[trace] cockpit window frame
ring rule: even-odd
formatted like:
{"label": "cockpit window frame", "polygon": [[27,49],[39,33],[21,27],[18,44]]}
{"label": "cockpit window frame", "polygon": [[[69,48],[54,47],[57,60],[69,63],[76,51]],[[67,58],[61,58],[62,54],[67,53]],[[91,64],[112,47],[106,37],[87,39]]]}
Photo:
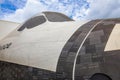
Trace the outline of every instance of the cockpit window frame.
{"label": "cockpit window frame", "polygon": [[70,21],[74,21],[74,20],[65,15],[61,13],[55,12],[51,12],[47,11],[49,12],[42,12],[45,16],[49,22],[63,22]]}
{"label": "cockpit window frame", "polygon": [[[24,22],[18,30],[19,31],[23,31],[25,28],[30,29],[42,24],[46,22],[47,20],[45,15],[37,15],[39,16],[35,16],[31,18]],[[43,19],[38,19],[41,18]],[[38,21],[38,22],[37,23],[37,21]],[[31,23],[32,23],[32,24],[31,25]]]}
{"label": "cockpit window frame", "polygon": [[[42,12],[41,14],[37,14],[37,15],[31,18],[24,22],[21,26],[17,31],[23,31],[25,28],[30,29],[42,24],[48,21],[51,22],[63,22],[70,21],[74,21],[74,20],[65,15],[61,13],[55,12]],[[40,17],[39,16],[44,18],[42,19],[38,19],[38,22],[34,22],[34,20],[32,19],[36,18]],[[42,22],[39,20],[44,20]],[[40,21],[40,22],[39,23],[39,21]],[[37,25],[36,26],[36,24],[37,24]]]}

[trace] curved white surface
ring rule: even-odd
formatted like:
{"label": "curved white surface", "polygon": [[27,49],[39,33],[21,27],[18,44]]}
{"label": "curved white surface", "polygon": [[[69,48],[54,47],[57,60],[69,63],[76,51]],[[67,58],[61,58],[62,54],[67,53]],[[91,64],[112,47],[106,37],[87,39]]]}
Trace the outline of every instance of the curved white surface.
{"label": "curved white surface", "polygon": [[0,20],[0,40],[1,40],[8,35],[10,34],[8,33],[10,33],[14,30],[19,26],[19,23],[17,23],[5,21]]}
{"label": "curved white surface", "polygon": [[107,43],[104,51],[108,51],[119,50],[120,48],[120,36],[119,38],[120,34],[120,24],[116,24],[111,33]]}
{"label": "curved white surface", "polygon": [[21,32],[17,32],[18,33],[20,34],[16,35],[15,36],[16,32],[17,31],[12,32],[10,35],[0,42],[0,44],[1,46],[9,43],[13,43],[12,44],[9,48],[4,50],[0,50],[0,60],[6,61],[19,64],[26,65],[38,68],[47,69],[47,70],[56,71],[57,64],[61,51],[65,44],[72,35],[79,27],[89,21],[80,21],[78,22],[70,21],[68,22],[47,22],[43,24],[38,26],[31,29],[26,29]]}

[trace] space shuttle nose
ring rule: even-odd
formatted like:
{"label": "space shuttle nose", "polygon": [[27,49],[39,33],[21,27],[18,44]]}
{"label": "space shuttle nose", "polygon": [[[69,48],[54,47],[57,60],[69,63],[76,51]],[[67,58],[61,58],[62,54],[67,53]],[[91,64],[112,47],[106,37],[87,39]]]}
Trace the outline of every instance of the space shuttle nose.
{"label": "space shuttle nose", "polygon": [[[1,29],[5,30],[5,32],[1,30],[3,33],[2,36],[0,33],[0,80],[120,80],[120,62],[119,64],[120,56],[120,42],[119,44],[120,38],[120,19],[103,19],[87,21],[75,21],[64,15],[60,13],[52,12],[43,12],[42,14],[38,15],[36,15],[25,22],[18,28],[18,27],[13,29],[13,28],[9,31],[0,27],[0,30]],[[0,26],[5,22],[0,22]],[[8,23],[11,25],[15,24],[17,26],[15,23]]]}

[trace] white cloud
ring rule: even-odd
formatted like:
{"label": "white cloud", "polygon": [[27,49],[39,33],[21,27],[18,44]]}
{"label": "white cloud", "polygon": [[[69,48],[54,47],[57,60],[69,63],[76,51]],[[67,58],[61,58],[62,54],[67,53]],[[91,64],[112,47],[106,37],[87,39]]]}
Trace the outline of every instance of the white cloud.
{"label": "white cloud", "polygon": [[77,16],[76,18],[74,17],[72,18],[77,19],[79,15],[78,12],[80,12],[81,7],[80,7],[81,5],[76,4],[79,2],[74,3],[76,2],[72,1],[68,3],[66,2],[69,0],[64,1],[52,0],[28,0],[24,8],[20,9],[18,9],[14,12],[16,13],[9,14],[5,14],[3,18],[1,19],[12,21],[18,22],[22,22],[34,15],[43,11],[55,11],[63,13],[69,16]]}
{"label": "white cloud", "polygon": [[[14,12],[16,13],[9,14],[5,14],[3,18],[1,19],[8,20],[18,22],[22,22],[34,15],[43,11],[55,11],[63,13],[71,17],[76,20],[86,19],[90,19],[105,18],[109,18],[120,17],[119,12],[120,14],[120,9],[119,4],[120,6],[120,0],[85,0],[88,2],[84,2],[84,0],[63,0],[65,1],[59,0],[27,0],[27,2],[24,8],[20,9],[18,9]],[[86,9],[86,4],[87,5],[90,5],[88,6],[87,7]]]}
{"label": "white cloud", "polygon": [[89,9],[85,10],[87,11],[86,17],[85,15],[85,19],[90,19],[105,18],[113,18],[120,17],[119,12],[120,14],[120,9],[119,4],[120,6],[120,0],[88,0],[90,8],[89,6]]}
{"label": "white cloud", "polygon": [[4,2],[4,0],[0,0],[0,4]]}
{"label": "white cloud", "polygon": [[28,0],[24,8],[22,9],[17,9],[15,12],[15,13],[3,15],[5,16],[1,19],[5,20],[17,22],[22,22],[34,15],[42,11],[46,10],[46,9],[45,5],[43,8],[43,5],[39,2],[37,1],[39,0]]}

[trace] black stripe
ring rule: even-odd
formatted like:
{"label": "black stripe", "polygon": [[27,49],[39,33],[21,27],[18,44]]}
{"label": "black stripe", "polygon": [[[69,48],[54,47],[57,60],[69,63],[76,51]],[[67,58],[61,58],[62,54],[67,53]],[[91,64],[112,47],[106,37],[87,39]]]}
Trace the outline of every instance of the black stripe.
{"label": "black stripe", "polygon": [[66,77],[64,78],[71,79],[72,78],[72,74],[73,66],[76,54],[78,50],[80,45],[86,36],[88,32],[92,29],[95,24],[101,20],[94,20],[92,21],[91,21],[85,24],[78,29],[72,36],[65,45],[64,48],[63,48],[58,61],[57,70],[56,69],[58,75],[59,74],[64,74],[62,75]]}

